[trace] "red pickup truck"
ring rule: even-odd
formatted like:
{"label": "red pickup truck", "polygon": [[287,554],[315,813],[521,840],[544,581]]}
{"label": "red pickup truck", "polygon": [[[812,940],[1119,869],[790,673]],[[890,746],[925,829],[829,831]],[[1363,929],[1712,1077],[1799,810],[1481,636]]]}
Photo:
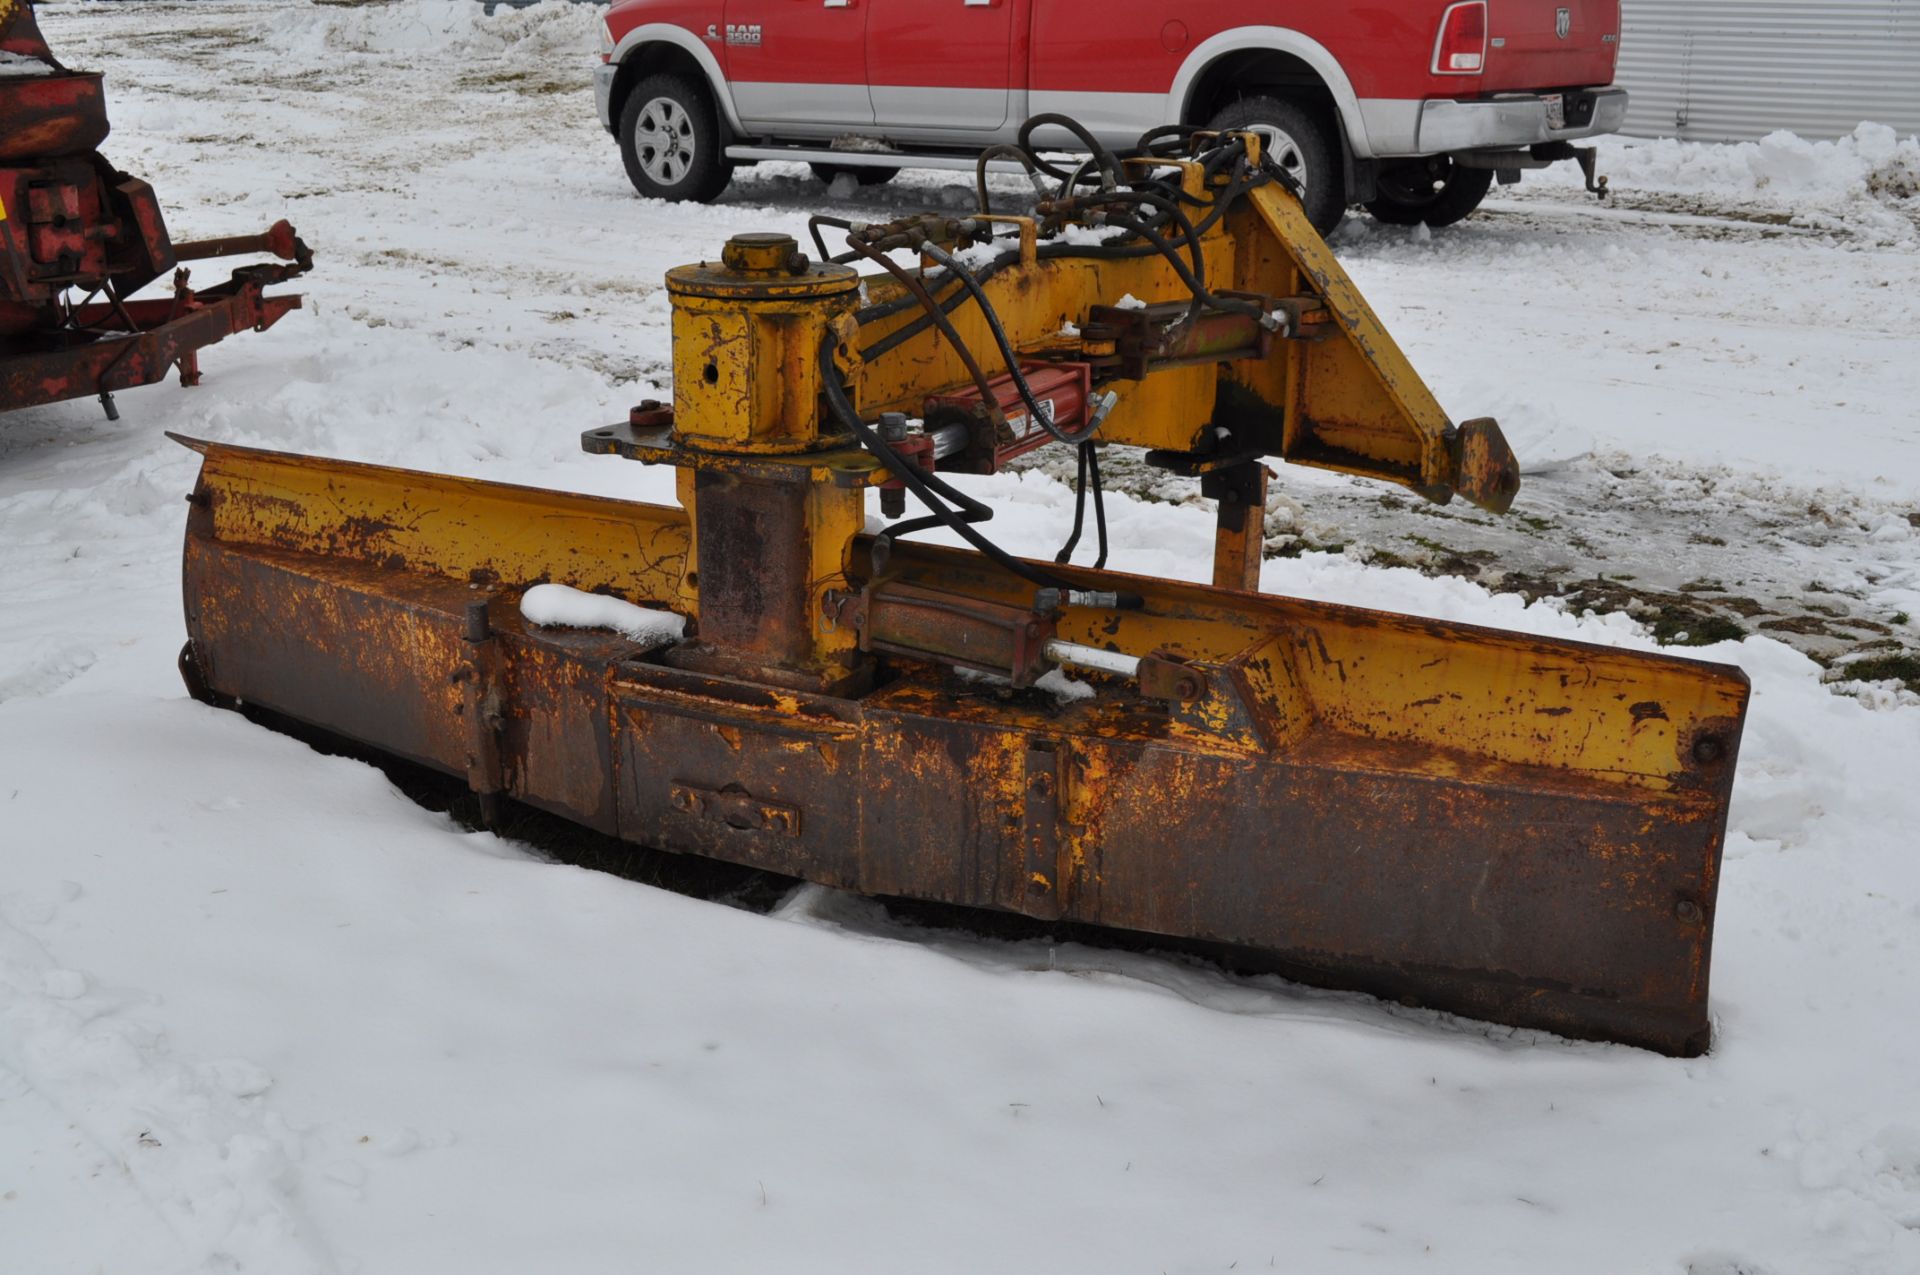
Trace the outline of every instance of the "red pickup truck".
{"label": "red pickup truck", "polygon": [[[1619,128],[1627,93],[1612,86],[1621,30],[1621,0],[1215,0],[1193,5],[1137,0],[617,0],[607,13],[595,83],[601,121],[618,138],[629,177],[643,196],[710,201],[725,188],[735,165],[767,159],[806,160],[826,179],[849,172],[865,183],[885,181],[902,167],[971,168],[982,149],[1009,139],[1029,115],[1053,111],[1080,119],[1109,147],[1127,146],[1149,128],[1169,124],[1251,129],[1303,185],[1308,214],[1324,232],[1355,203],[1390,223],[1448,225],[1475,209],[1495,179],[1517,181],[1522,170],[1574,158],[1592,175],[1592,153],[1569,142]],[[1071,135],[1041,133],[1034,140],[1071,150]]]}

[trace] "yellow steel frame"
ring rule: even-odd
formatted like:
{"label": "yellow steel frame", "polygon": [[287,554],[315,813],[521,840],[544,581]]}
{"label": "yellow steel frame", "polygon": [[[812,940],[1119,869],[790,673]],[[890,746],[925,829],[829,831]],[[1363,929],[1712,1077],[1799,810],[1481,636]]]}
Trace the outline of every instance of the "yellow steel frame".
{"label": "yellow steel frame", "polygon": [[[1236,401],[1254,410],[1258,447],[1266,456],[1401,484],[1443,501],[1464,488],[1477,497],[1474,474],[1463,474],[1456,427],[1292,197],[1272,186],[1255,189],[1201,238],[1211,287],[1280,298],[1317,297],[1331,318],[1300,339],[1280,341],[1271,359],[1171,368],[1121,387],[1120,401],[1100,432],[1110,442],[1177,452],[1203,453],[1226,386],[1245,392]],[[1188,290],[1168,263],[1157,255],[1129,259],[1039,258],[1030,220],[1006,218],[1023,224],[1018,266],[987,278],[985,289],[1012,343],[1025,355],[1066,358],[1108,352],[1067,335],[1095,305],[1112,304],[1129,295],[1146,303],[1187,299]],[[866,411],[916,410],[930,393],[968,382],[959,355],[931,328],[858,369],[861,404]],[[950,316],[959,336],[977,353],[995,348],[979,308],[964,304]],[[859,340],[869,346],[920,319],[920,310],[911,308],[863,326]],[[899,282],[879,275],[867,281],[870,304],[894,300],[905,293]],[[1189,193],[1203,189],[1188,164]]]}

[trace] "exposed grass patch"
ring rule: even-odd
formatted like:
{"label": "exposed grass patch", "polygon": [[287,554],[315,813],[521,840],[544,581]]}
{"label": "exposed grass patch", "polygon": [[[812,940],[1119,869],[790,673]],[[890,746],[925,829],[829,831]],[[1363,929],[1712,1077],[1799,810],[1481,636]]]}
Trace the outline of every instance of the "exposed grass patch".
{"label": "exposed grass patch", "polygon": [[1873,656],[1852,661],[1838,667],[1840,672],[1847,680],[1870,682],[1898,681],[1913,692],[1920,694],[1920,656],[1912,652],[1903,652],[1897,655]]}

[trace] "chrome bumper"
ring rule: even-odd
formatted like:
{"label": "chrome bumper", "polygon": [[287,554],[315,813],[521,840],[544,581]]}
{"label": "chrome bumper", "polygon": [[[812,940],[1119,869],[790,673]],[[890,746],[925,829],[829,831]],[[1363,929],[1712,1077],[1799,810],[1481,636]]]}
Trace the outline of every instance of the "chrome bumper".
{"label": "chrome bumper", "polygon": [[1596,93],[1592,116],[1585,125],[1557,128],[1550,127],[1546,100],[1536,95],[1461,102],[1449,100],[1426,101],[1422,106],[1417,135],[1417,148],[1420,154],[1441,154],[1459,151],[1518,148],[1547,142],[1562,141],[1618,132],[1624,122],[1629,94],[1623,89],[1608,89]]}
{"label": "chrome bumper", "polygon": [[610,104],[614,80],[619,68],[617,63],[605,63],[595,67],[593,71],[593,86],[598,116],[604,127],[610,132],[614,131],[615,123],[611,116]]}

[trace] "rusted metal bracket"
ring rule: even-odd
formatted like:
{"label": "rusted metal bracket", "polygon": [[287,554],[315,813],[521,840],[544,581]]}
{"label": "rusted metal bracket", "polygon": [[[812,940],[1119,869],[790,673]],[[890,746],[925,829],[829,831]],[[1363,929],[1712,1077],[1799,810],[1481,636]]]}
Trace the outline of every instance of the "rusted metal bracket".
{"label": "rusted metal bracket", "polygon": [[770,832],[791,837],[801,836],[802,812],[798,806],[757,798],[736,784],[717,790],[703,788],[683,781],[675,781],[670,785],[668,801],[672,810],[725,824],[732,829]]}
{"label": "rusted metal bracket", "polygon": [[1064,913],[1065,903],[1059,865],[1061,786],[1060,754],[1053,740],[1037,739],[1029,741],[1025,761],[1025,784],[1021,834],[1026,881],[1024,887],[1025,899],[1020,910],[1029,915],[1055,919]]}
{"label": "rusted metal bracket", "polygon": [[1201,475],[1201,495],[1217,501],[1217,520],[1212,584],[1216,587],[1258,592],[1263,558],[1265,505],[1270,472],[1264,464],[1254,459]]}
{"label": "rusted metal bracket", "polygon": [[1176,704],[1192,704],[1208,694],[1209,683],[1205,671],[1164,653],[1156,653],[1140,659],[1137,675],[1139,690],[1143,696]]}
{"label": "rusted metal bracket", "polygon": [[1456,467],[1455,492],[1475,505],[1494,513],[1503,513],[1509,510],[1520,489],[1521,478],[1519,465],[1496,422],[1490,418],[1476,418],[1462,423],[1449,433],[1448,442]]}
{"label": "rusted metal bracket", "polygon": [[481,821],[488,828],[498,827],[501,810],[501,799],[505,786],[498,736],[503,720],[503,699],[500,687],[500,658],[488,615],[489,601],[476,599],[466,609],[464,638],[468,656],[467,663],[454,675],[463,688],[462,710],[467,726],[466,773],[469,787],[478,797]]}

